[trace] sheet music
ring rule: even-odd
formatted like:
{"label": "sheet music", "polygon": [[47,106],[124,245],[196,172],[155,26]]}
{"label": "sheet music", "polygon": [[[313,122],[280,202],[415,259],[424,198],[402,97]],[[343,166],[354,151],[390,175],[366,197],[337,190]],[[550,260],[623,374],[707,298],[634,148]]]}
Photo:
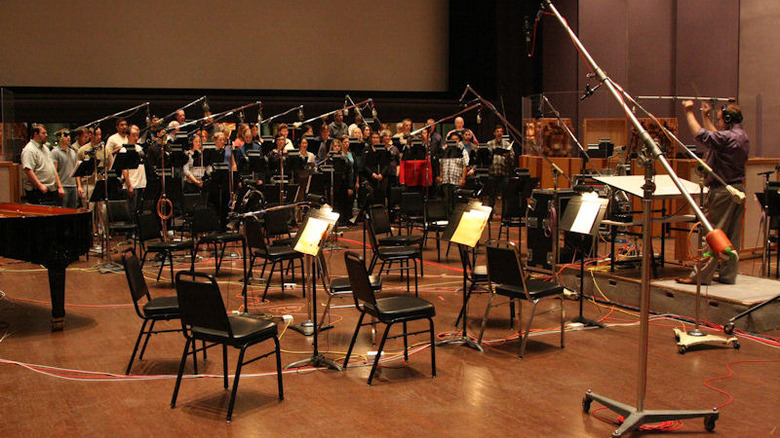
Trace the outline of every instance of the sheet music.
{"label": "sheet music", "polygon": [[455,231],[452,236],[451,242],[468,246],[474,248],[478,242],[488,221],[490,213],[490,209],[474,209],[465,212],[462,216]]}
{"label": "sheet music", "polygon": [[582,234],[589,234],[599,212],[601,205],[598,201],[594,202],[583,198],[579,211],[571,227],[570,231]]}
{"label": "sheet music", "polygon": [[327,221],[318,218],[310,217],[301,233],[301,235],[298,239],[294,248],[297,251],[308,255],[315,256],[319,253],[320,243],[328,230],[329,224]]}

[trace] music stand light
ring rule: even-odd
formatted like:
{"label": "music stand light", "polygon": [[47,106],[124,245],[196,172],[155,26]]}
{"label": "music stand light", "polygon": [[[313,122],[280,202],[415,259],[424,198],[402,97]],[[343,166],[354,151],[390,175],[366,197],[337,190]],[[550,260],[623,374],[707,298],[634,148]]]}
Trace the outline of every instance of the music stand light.
{"label": "music stand light", "polygon": [[[297,235],[293,247],[295,251],[302,253],[307,260],[311,270],[312,288],[310,296],[309,311],[312,319],[306,321],[299,325],[291,326],[292,329],[305,335],[310,332],[313,337],[313,353],[311,357],[288,364],[285,369],[307,366],[318,367],[324,367],[341,371],[341,366],[326,358],[318,351],[318,336],[319,330],[317,322],[317,311],[311,308],[317,304],[316,291],[316,277],[317,269],[316,264],[317,256],[322,250],[322,245],[329,230],[333,228],[339,219],[339,214],[326,204],[318,209],[313,208],[308,211]],[[305,286],[305,272],[304,274],[304,288]]]}

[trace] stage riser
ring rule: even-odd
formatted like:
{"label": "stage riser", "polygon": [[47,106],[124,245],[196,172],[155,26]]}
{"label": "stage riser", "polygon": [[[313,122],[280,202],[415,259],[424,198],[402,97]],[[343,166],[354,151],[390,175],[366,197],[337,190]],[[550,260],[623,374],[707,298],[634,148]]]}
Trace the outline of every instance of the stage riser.
{"label": "stage riser", "polygon": [[[658,286],[651,285],[650,307],[652,312],[669,313],[684,316],[693,319],[695,315],[695,295],[686,292]],[[603,273],[595,273],[595,278],[601,291],[605,294],[608,300],[638,308],[641,283],[637,280],[622,278]],[[771,330],[780,329],[780,302],[777,301],[736,322],[736,328],[756,333]],[[728,322],[730,318],[746,310],[750,306],[711,297],[708,303],[701,308],[702,317],[708,321],[722,325]],[[564,283],[575,290],[579,290],[579,270],[568,269],[563,272]],[[594,287],[591,275],[586,271],[585,291],[587,295],[601,296]],[[593,318],[592,314],[585,315]]]}

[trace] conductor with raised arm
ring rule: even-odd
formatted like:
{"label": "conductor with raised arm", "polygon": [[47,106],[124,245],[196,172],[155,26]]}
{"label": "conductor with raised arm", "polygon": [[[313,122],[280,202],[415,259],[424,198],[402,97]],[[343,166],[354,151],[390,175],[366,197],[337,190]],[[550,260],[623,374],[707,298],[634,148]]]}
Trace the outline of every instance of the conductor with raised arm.
{"label": "conductor with raised arm", "polygon": [[[682,102],[688,126],[698,144],[705,150],[705,163],[727,184],[744,193],[745,170],[749,151],[749,142],[747,134],[742,126],[743,117],[740,107],[734,103],[727,104],[717,110],[715,124],[710,120],[712,106],[705,101],[701,105],[702,124],[700,124],[695,113],[694,103],[691,99]],[[714,228],[723,230],[736,250],[740,249],[743,224],[744,203],[734,201],[726,187],[710,174],[705,180],[708,190],[705,208],[706,213]],[[714,257],[708,259],[702,269],[701,284],[708,284],[712,281],[716,268],[720,269],[717,282],[735,284],[738,271],[738,260],[733,258],[720,262]],[[696,280],[695,271],[687,277],[677,278],[678,283],[694,284]]]}

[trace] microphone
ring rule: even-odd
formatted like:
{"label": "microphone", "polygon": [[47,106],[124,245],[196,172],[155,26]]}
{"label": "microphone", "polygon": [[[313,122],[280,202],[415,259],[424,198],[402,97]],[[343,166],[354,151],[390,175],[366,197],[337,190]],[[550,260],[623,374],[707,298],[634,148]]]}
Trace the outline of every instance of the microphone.
{"label": "microphone", "polygon": [[532,27],[528,16],[525,16],[524,19],[523,27],[525,34],[525,49],[528,56],[532,54],[533,47],[532,46],[532,35],[533,27]]}
{"label": "microphone", "polygon": [[204,96],[203,99],[202,107],[204,114],[204,115],[209,112],[210,112],[210,108],[208,104],[208,100],[206,96]]}
{"label": "microphone", "polygon": [[377,111],[374,104],[373,100],[370,101],[371,107],[371,113],[373,118],[376,119],[378,115]]}
{"label": "microphone", "polygon": [[581,101],[583,101],[594,94],[594,92],[601,86],[601,82],[599,84],[592,88],[591,88],[590,84],[586,84],[584,93],[580,98]]}
{"label": "microphone", "polygon": [[145,118],[146,126],[151,126],[151,120],[149,104],[147,102],[146,107],[146,114]]}
{"label": "microphone", "polygon": [[477,124],[481,124],[482,120],[481,111],[481,106],[478,110],[476,117],[476,122]]}
{"label": "microphone", "polygon": [[342,111],[343,112],[343,116],[346,117],[349,115],[349,109],[347,108],[349,95],[346,95],[344,102],[344,107]]}
{"label": "microphone", "polygon": [[542,94],[541,93],[539,101],[539,105],[538,109],[539,117],[543,117],[544,115],[544,104],[546,100],[546,97]]}
{"label": "microphone", "polygon": [[463,102],[470,87],[468,84],[467,85],[459,99],[458,102],[462,105],[465,103]]}
{"label": "microphone", "polygon": [[304,116],[303,105],[300,105],[298,109],[297,115],[298,117],[300,122],[302,122],[304,120]]}

